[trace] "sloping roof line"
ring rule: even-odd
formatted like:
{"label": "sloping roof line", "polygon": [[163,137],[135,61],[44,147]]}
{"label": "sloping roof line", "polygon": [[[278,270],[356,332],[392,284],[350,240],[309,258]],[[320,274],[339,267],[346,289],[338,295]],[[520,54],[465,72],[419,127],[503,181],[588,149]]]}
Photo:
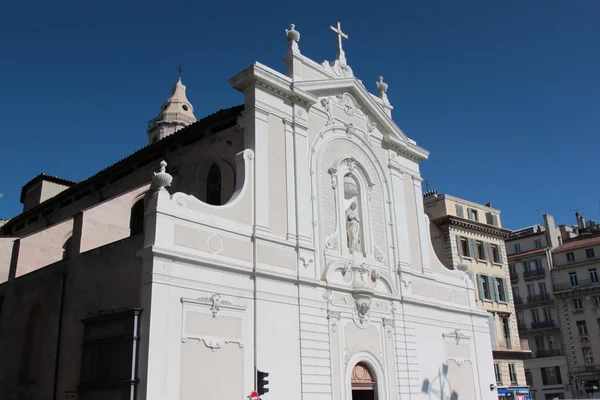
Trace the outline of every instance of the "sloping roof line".
{"label": "sloping roof line", "polygon": [[88,185],[93,181],[101,178],[110,176],[116,172],[121,168],[145,156],[152,156],[156,158],[168,152],[170,147],[175,144],[181,142],[185,145],[200,140],[205,137],[204,130],[209,130],[208,135],[219,132],[229,127],[234,126],[237,122],[237,117],[244,109],[243,104],[226,109],[222,109],[196,122],[185,127],[173,134],[168,136],[154,144],[150,144],[136,151],[128,156],[101,170],[88,178],[77,183],[53,197],[25,211],[9,220],[2,228],[4,234],[7,228],[11,227],[20,221],[25,217],[35,213],[52,203],[69,196]]}
{"label": "sloping roof line", "polygon": [[558,252],[566,250],[573,248],[581,247],[589,245],[594,244],[600,243],[600,235],[583,239],[578,239],[570,241],[565,243],[553,250],[553,252]]}
{"label": "sloping roof line", "polygon": [[511,259],[529,256],[541,253],[544,253],[546,250],[546,248],[541,248],[543,249],[538,249],[532,250],[525,252],[513,254],[507,256],[507,259]]}
{"label": "sloping roof line", "polygon": [[77,184],[77,182],[54,176],[43,173],[41,173],[35,177],[25,184],[22,188],[20,198],[21,203],[23,203],[28,186],[29,187],[40,181],[47,181],[55,183],[66,186],[73,186]]}

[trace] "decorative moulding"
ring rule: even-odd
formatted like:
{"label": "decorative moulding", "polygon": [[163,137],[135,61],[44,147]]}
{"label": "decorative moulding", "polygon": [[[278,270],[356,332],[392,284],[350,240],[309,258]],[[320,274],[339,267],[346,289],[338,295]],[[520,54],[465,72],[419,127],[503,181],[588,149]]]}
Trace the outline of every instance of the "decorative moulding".
{"label": "decorative moulding", "polygon": [[160,163],[160,168],[159,172],[154,172],[152,180],[153,185],[156,190],[162,190],[166,187],[170,186],[172,182],[173,178],[171,175],[166,172],[167,162],[163,160]]}
{"label": "decorative moulding", "polygon": [[455,329],[455,330],[449,333],[444,333],[442,334],[444,338],[451,338],[455,340],[457,345],[459,344],[461,340],[467,340],[471,337],[464,334],[459,330],[461,329]]}
{"label": "decorative moulding", "polygon": [[208,308],[212,313],[214,319],[221,310],[228,310],[241,312],[245,311],[246,307],[245,305],[240,305],[232,304],[230,301],[223,299],[222,295],[217,293],[212,295],[211,297],[205,297],[196,299],[184,298],[180,299],[182,303],[192,305],[203,306]]}
{"label": "decorative moulding", "polygon": [[260,63],[255,63],[229,80],[232,87],[237,90],[243,92],[248,88],[254,85],[260,86],[286,98],[309,107],[317,103],[318,98],[302,89],[297,87],[297,83],[292,85],[292,80],[286,76]]}

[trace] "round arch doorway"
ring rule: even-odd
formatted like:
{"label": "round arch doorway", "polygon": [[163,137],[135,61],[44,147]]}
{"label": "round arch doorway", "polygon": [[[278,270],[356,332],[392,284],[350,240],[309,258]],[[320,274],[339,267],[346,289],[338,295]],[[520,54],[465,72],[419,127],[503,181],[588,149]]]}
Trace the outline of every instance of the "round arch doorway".
{"label": "round arch doorway", "polygon": [[376,385],[375,375],[367,365],[359,362],[353,367],[351,378],[352,400],[377,400]]}

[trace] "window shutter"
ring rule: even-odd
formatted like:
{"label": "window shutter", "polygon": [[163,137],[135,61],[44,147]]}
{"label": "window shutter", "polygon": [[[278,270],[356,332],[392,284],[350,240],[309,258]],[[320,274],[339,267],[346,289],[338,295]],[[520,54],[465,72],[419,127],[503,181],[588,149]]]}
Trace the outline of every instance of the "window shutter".
{"label": "window shutter", "polygon": [[481,277],[481,274],[477,274],[477,278],[479,293],[479,297],[482,301],[484,298],[484,294],[483,281]]}
{"label": "window shutter", "polygon": [[456,236],[457,252],[459,256],[464,256],[463,252],[462,251],[461,241],[461,237],[457,235]]}
{"label": "window shutter", "polygon": [[469,256],[475,258],[476,256],[476,251],[475,240],[470,238],[468,240],[469,254],[470,252]]}
{"label": "window shutter", "polygon": [[493,225],[493,216],[491,212],[487,212],[486,215],[486,220],[487,224]]}
{"label": "window shutter", "polygon": [[493,261],[491,256],[492,252],[491,251],[491,247],[490,243],[484,242],[483,245],[484,249],[485,259],[489,261]]}
{"label": "window shutter", "polygon": [[492,225],[496,226],[500,226],[499,225],[498,215],[494,214],[492,216]]}
{"label": "window shutter", "polygon": [[499,263],[503,263],[503,252],[504,244],[501,244],[497,246],[498,252],[498,261]]}
{"label": "window shutter", "polygon": [[456,213],[458,217],[464,218],[464,209],[462,205],[456,204]]}
{"label": "window shutter", "polygon": [[510,303],[510,298],[508,292],[508,285],[509,283],[507,279],[505,278],[503,278],[503,286],[505,299],[507,303]]}
{"label": "window shutter", "polygon": [[474,279],[473,274],[471,271],[466,271],[466,272],[470,279],[473,283],[473,284],[475,283],[473,277]]}
{"label": "window shutter", "polygon": [[495,277],[489,275],[488,279],[488,283],[490,287],[490,294],[491,300],[496,300],[494,301],[499,302],[499,298],[498,287],[497,282]]}
{"label": "window shutter", "polygon": [[495,319],[493,315],[489,315],[488,318],[489,322],[490,334],[493,348],[497,343],[496,334]]}
{"label": "window shutter", "polygon": [[473,210],[469,208],[467,209],[468,211],[468,219],[472,220],[474,219]]}

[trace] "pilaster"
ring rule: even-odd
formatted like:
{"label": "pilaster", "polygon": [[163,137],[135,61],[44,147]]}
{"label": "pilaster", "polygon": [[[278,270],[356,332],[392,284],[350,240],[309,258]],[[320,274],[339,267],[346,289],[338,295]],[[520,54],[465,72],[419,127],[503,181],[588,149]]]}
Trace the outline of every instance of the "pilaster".
{"label": "pilaster", "polygon": [[422,190],[422,178],[412,176],[416,203],[417,219],[418,222],[419,238],[423,272],[426,273],[431,273],[431,269],[429,247],[429,230],[426,221],[424,209]]}
{"label": "pilaster", "polygon": [[312,206],[310,185],[311,181],[309,159],[308,126],[308,110],[304,107],[298,104],[294,104],[293,130],[294,136],[294,148],[296,169],[296,191],[297,213],[297,224],[298,246],[312,248],[313,246],[313,225]]}
{"label": "pilaster", "polygon": [[395,218],[394,224],[398,243],[397,244],[396,256],[400,265],[411,265],[411,259],[408,239],[409,235],[408,226],[406,215],[406,205],[403,181],[404,177],[402,172],[394,168],[390,168],[391,181],[392,185],[392,201],[394,210]]}

